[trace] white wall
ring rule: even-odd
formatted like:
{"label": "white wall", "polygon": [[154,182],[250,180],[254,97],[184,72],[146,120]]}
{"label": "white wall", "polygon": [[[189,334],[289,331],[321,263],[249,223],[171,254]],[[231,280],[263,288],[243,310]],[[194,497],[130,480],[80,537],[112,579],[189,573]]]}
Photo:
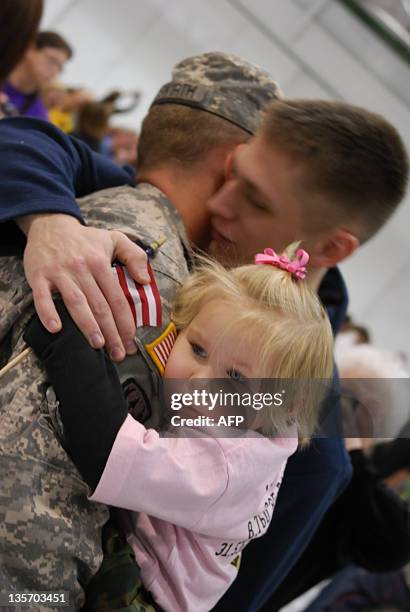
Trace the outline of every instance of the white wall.
{"label": "white wall", "polygon": [[[138,126],[158,88],[169,79],[172,65],[184,57],[209,50],[222,50],[242,55],[270,70],[288,96],[335,98],[358,104],[382,113],[396,125],[410,150],[409,67],[336,0],[186,0],[48,0],[42,26],[58,30],[71,41],[76,50],[76,56],[68,65],[63,81],[75,85],[87,85],[99,95],[114,87],[142,90],[143,96],[139,108],[131,115],[121,119],[121,123]],[[410,357],[410,327],[408,323],[410,294],[410,203],[408,198],[396,215],[378,236],[342,266],[351,292],[351,312],[358,321],[370,327],[377,344],[394,349],[403,349]]]}

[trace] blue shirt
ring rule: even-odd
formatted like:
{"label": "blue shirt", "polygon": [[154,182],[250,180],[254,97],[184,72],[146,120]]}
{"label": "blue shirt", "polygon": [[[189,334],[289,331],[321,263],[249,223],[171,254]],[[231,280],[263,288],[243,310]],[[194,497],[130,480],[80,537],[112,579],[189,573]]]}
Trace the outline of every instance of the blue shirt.
{"label": "blue shirt", "polygon": [[22,252],[25,242],[25,237],[13,220],[29,214],[53,212],[70,214],[83,222],[75,197],[80,197],[105,188],[124,185],[133,185],[135,170],[130,167],[121,168],[106,157],[93,152],[86,144],[65,134],[50,123],[35,119],[17,117],[0,120],[0,255],[9,255]]}

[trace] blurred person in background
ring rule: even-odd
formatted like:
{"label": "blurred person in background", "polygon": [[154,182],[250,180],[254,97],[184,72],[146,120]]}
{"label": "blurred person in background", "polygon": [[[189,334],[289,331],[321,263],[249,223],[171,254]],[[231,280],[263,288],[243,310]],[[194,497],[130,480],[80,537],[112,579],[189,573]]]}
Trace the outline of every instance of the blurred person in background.
{"label": "blurred person in background", "polygon": [[[374,603],[383,592],[382,583],[387,586],[392,580],[392,593],[396,590],[394,583],[403,583],[402,569],[410,560],[410,525],[409,500],[402,497],[390,484],[390,479],[385,480],[364,451],[364,445],[359,438],[347,438],[346,442],[353,468],[352,479],[345,490],[328,511],[305,551],[283,582],[261,610],[265,612],[275,612],[325,579],[340,575],[344,577],[340,585],[338,580],[328,596],[335,597],[336,587],[345,593],[350,590],[345,588],[347,578],[353,585],[358,577],[361,581],[364,576],[374,594],[367,604]],[[321,608],[318,603],[308,608],[309,612],[328,610],[362,610],[362,607],[326,607],[320,598]],[[380,578],[379,591],[374,588]],[[388,600],[380,598],[380,602]]]}
{"label": "blurred person in background", "polygon": [[114,161],[120,165],[128,164],[137,169],[137,157],[138,133],[132,129],[126,128],[116,127],[109,130],[109,136],[111,143],[111,156]]}
{"label": "blurred person in background", "polygon": [[109,107],[101,102],[93,101],[89,101],[81,105],[78,110],[75,122],[75,127],[71,134],[84,142],[95,152],[104,154],[107,150],[104,150],[104,141],[109,129],[109,122],[111,113]]}
{"label": "blurred person in background", "polygon": [[[345,430],[363,437],[346,439],[346,443],[354,468],[352,481],[326,517],[313,542],[317,544],[328,537],[335,548],[332,560],[332,569],[341,568],[307,608],[306,612],[369,610],[409,611],[410,607],[410,512],[410,433],[408,375],[402,355],[373,346],[370,341],[371,335],[366,328],[348,321],[336,342],[336,358],[345,391],[354,402],[350,404],[351,416],[347,415],[350,405],[344,405]],[[316,548],[317,558],[323,559],[323,554]],[[334,528],[333,535],[327,529],[332,523]],[[310,560],[305,559],[305,570]]]}
{"label": "blurred person in background", "polygon": [[[43,0],[3,0],[0,4],[0,30],[2,34],[0,40],[0,86],[18,62],[28,46],[32,41],[36,33],[42,15],[43,5]],[[0,91],[0,119],[13,113],[14,109],[10,103],[6,94]]]}
{"label": "blurred person in background", "polygon": [[347,435],[353,435],[356,430],[359,436],[364,439],[364,448],[371,448],[377,441],[384,442],[396,438],[410,418],[409,385],[409,374],[398,354],[366,343],[355,344],[350,346],[341,347],[336,343],[335,356],[341,379],[344,393],[348,401],[344,409],[344,424]]}
{"label": "blurred person in background", "polygon": [[136,169],[137,145],[138,140],[135,132],[112,128],[110,124],[111,117],[115,114],[122,114],[130,112],[136,108],[140,98],[139,92],[123,92],[114,90],[99,101],[87,101],[78,108],[74,129],[72,135],[82,140],[94,151],[110,157],[117,163],[121,165],[129,163]]}
{"label": "blurred person in background", "polygon": [[35,40],[28,48],[21,60],[8,76],[2,87],[3,93],[8,97],[9,103],[15,107],[15,114],[48,120],[48,111],[41,98],[41,89],[57,77],[62,71],[67,60],[71,58],[73,53],[72,49],[66,40],[56,32],[44,31],[37,34]]}
{"label": "blurred person in background", "polygon": [[356,324],[350,315],[347,315],[344,323],[342,327],[341,331],[336,340],[336,346],[342,348],[345,346],[350,346],[354,344],[361,344],[363,343],[370,344],[372,340],[371,335],[368,329],[364,326]]}
{"label": "blurred person in background", "polygon": [[49,121],[66,133],[71,133],[74,129],[76,116],[80,108],[86,103],[93,101],[94,95],[87,89],[75,87],[66,87],[62,84],[58,82],[54,82],[44,88],[42,95],[42,99],[48,111],[49,117]]}

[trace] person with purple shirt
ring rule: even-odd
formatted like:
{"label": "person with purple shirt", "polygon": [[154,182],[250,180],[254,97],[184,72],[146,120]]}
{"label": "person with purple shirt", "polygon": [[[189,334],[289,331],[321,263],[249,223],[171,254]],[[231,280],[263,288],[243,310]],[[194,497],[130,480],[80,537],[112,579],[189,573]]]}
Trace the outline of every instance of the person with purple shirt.
{"label": "person with purple shirt", "polygon": [[7,80],[2,87],[2,92],[8,99],[10,114],[22,115],[41,119],[48,120],[48,112],[40,96],[40,91],[42,87],[53,81],[62,70],[66,61],[72,57],[72,49],[65,39],[55,32],[45,31],[37,33],[34,43],[28,49],[20,62],[9,75]]}

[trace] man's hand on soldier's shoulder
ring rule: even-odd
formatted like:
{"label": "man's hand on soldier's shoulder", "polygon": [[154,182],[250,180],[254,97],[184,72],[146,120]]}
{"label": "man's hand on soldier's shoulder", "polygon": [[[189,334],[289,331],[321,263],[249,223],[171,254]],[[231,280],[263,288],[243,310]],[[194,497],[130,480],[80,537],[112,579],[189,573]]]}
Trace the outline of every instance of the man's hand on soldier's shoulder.
{"label": "man's hand on soldier's shoulder", "polygon": [[59,292],[72,318],[94,348],[101,348],[105,343],[108,352],[114,361],[121,361],[126,355],[136,353],[134,320],[125,296],[112,272],[111,264],[114,259],[121,261],[135,280],[142,284],[150,283],[145,252],[120,232],[99,229],[83,226],[76,218],[63,214],[37,214],[19,218],[16,222],[28,238],[24,256],[24,267],[27,280],[33,291],[34,303],[40,319],[47,330],[53,333],[61,330],[61,321],[52,299],[52,292]]}

